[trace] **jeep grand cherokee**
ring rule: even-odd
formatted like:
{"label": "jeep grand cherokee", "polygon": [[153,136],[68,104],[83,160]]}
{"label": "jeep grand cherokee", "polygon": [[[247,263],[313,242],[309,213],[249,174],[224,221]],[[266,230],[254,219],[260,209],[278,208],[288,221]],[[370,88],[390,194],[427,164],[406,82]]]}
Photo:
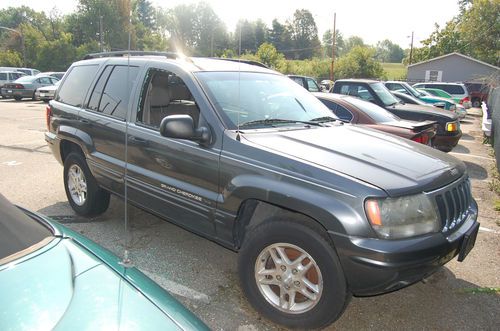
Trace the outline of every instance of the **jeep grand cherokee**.
{"label": "jeep grand cherokee", "polygon": [[70,205],[80,215],[94,215],[106,211],[110,194],[124,196],[124,182],[128,185],[128,200],[143,209],[239,252],[238,268],[242,287],[249,301],[260,313],[278,323],[291,327],[316,328],[328,325],[340,316],[352,295],[364,296],[392,291],[420,280],[456,256],[461,262],[473,246],[478,229],[477,206],[472,196],[465,164],[453,157],[426,146],[373,130],[342,123],[313,95],[283,75],[262,67],[217,59],[185,58],[170,54],[112,53],[94,55],[72,65],[47,109],[47,141],[56,159],[64,165],[64,184]]}

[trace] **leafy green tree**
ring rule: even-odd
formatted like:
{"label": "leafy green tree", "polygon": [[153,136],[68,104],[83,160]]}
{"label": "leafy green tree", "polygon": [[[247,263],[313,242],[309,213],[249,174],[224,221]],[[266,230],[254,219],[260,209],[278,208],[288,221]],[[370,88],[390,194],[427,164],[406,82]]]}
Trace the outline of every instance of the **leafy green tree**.
{"label": "leafy green tree", "polygon": [[318,32],[316,24],[311,12],[305,9],[297,10],[294,13],[292,22],[289,24],[292,38],[294,42],[295,51],[294,52],[294,58],[301,59],[311,58],[320,52],[321,44],[318,37]]}
{"label": "leafy green tree", "polygon": [[362,38],[358,36],[352,36],[350,37],[344,41],[344,45],[343,49],[339,53],[340,56],[344,55],[350,52],[354,47],[358,46],[362,46],[362,47],[366,46]]}
{"label": "leafy green tree", "polygon": [[[41,44],[38,50],[36,58],[34,61],[33,66],[42,71],[66,71],[68,68],[74,61],[76,57],[76,49],[72,43],[71,36],[69,33],[63,33],[57,40],[47,41]],[[53,55],[57,54],[57,56]]]}
{"label": "leafy green tree", "polygon": [[261,62],[272,68],[277,68],[284,59],[284,55],[278,52],[274,46],[272,44],[268,43],[263,43],[259,48],[256,53],[256,55],[260,62]]}
{"label": "leafy green tree", "polygon": [[137,0],[134,6],[134,10],[136,13],[138,21],[146,28],[150,30],[156,28],[155,15],[155,10],[150,1],[146,0]]}
{"label": "leafy green tree", "polygon": [[343,56],[336,62],[335,77],[338,78],[384,78],[385,74],[383,69],[379,62],[374,59],[376,53],[375,49],[371,47],[361,46],[358,45],[353,47],[350,52]]}
{"label": "leafy green tree", "polygon": [[21,55],[17,52],[9,50],[5,50],[7,51],[0,51],[0,66],[14,67],[18,67],[22,66],[22,60]]}
{"label": "leafy green tree", "polygon": [[257,49],[257,41],[255,33],[255,23],[247,20],[240,20],[237,24],[234,36],[235,43],[237,51],[241,47],[241,53],[255,52]]}
{"label": "leafy green tree", "polygon": [[[333,38],[332,29],[328,29],[323,35],[322,41],[325,52],[327,57],[331,57],[332,52],[332,48]],[[343,52],[344,46],[345,48],[343,37],[341,32],[337,29],[336,32],[335,45],[336,43],[335,54],[335,58],[338,58]]]}
{"label": "leafy green tree", "polygon": [[404,52],[402,48],[398,45],[393,43],[390,40],[386,39],[378,42],[376,46],[376,54],[375,56],[378,61],[384,62],[397,63],[401,63],[404,56]]}

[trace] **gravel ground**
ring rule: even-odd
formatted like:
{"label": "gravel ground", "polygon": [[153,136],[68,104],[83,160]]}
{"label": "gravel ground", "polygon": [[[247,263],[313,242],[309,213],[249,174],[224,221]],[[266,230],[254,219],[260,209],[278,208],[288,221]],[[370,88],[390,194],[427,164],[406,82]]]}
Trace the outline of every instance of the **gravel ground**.
{"label": "gravel ground", "polygon": [[[215,330],[280,330],[280,327],[260,317],[249,305],[239,289],[236,269],[236,254],[210,241],[195,235],[129,205],[129,219],[127,227],[124,220],[125,205],[119,199],[113,198],[109,210],[99,217],[88,219],[75,216],[67,203],[62,182],[62,166],[57,163],[46,146],[43,136],[45,129],[44,104],[40,102],[16,102],[9,100],[0,100],[0,192],[13,202],[33,210],[52,216],[69,227],[82,233],[120,256],[127,250],[134,265],[147,274],[170,292]],[[386,295],[366,298],[353,298],[344,314],[329,330],[357,330],[404,329],[411,330],[434,329],[457,330],[497,330],[500,323],[500,293],[485,288],[500,288],[500,213],[493,210],[494,196],[488,187],[494,163],[490,146],[483,145],[479,109],[471,109],[467,118],[462,122],[463,138],[450,154],[466,162],[471,179],[473,194],[479,204],[481,228],[475,247],[463,263],[453,260],[426,281]]]}

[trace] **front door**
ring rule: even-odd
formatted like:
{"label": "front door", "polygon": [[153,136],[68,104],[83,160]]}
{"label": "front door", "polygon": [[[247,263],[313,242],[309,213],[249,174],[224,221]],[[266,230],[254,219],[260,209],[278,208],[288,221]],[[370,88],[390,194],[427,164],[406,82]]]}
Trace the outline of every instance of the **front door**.
{"label": "front door", "polygon": [[139,108],[128,129],[128,176],[129,198],[155,213],[195,232],[213,237],[215,235],[214,216],[218,194],[218,174],[220,150],[217,143],[208,147],[204,147],[193,141],[162,137],[158,131],[162,119],[169,115],[182,114],[191,116],[197,126],[208,126],[205,121],[204,111],[183,80],[188,79],[179,69],[166,67],[170,70],[150,68],[147,72],[141,93]]}

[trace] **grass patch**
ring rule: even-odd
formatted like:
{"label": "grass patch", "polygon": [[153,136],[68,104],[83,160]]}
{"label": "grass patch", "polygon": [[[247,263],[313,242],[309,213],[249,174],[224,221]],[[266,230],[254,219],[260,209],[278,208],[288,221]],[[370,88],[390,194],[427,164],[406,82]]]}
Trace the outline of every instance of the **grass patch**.
{"label": "grass patch", "polygon": [[477,288],[469,288],[461,289],[460,292],[462,293],[481,294],[479,293],[494,294],[500,294],[500,288],[498,287],[479,287]]}
{"label": "grass patch", "polygon": [[386,73],[388,81],[389,80],[406,80],[407,74],[407,69],[405,65],[401,63],[380,63]]}

